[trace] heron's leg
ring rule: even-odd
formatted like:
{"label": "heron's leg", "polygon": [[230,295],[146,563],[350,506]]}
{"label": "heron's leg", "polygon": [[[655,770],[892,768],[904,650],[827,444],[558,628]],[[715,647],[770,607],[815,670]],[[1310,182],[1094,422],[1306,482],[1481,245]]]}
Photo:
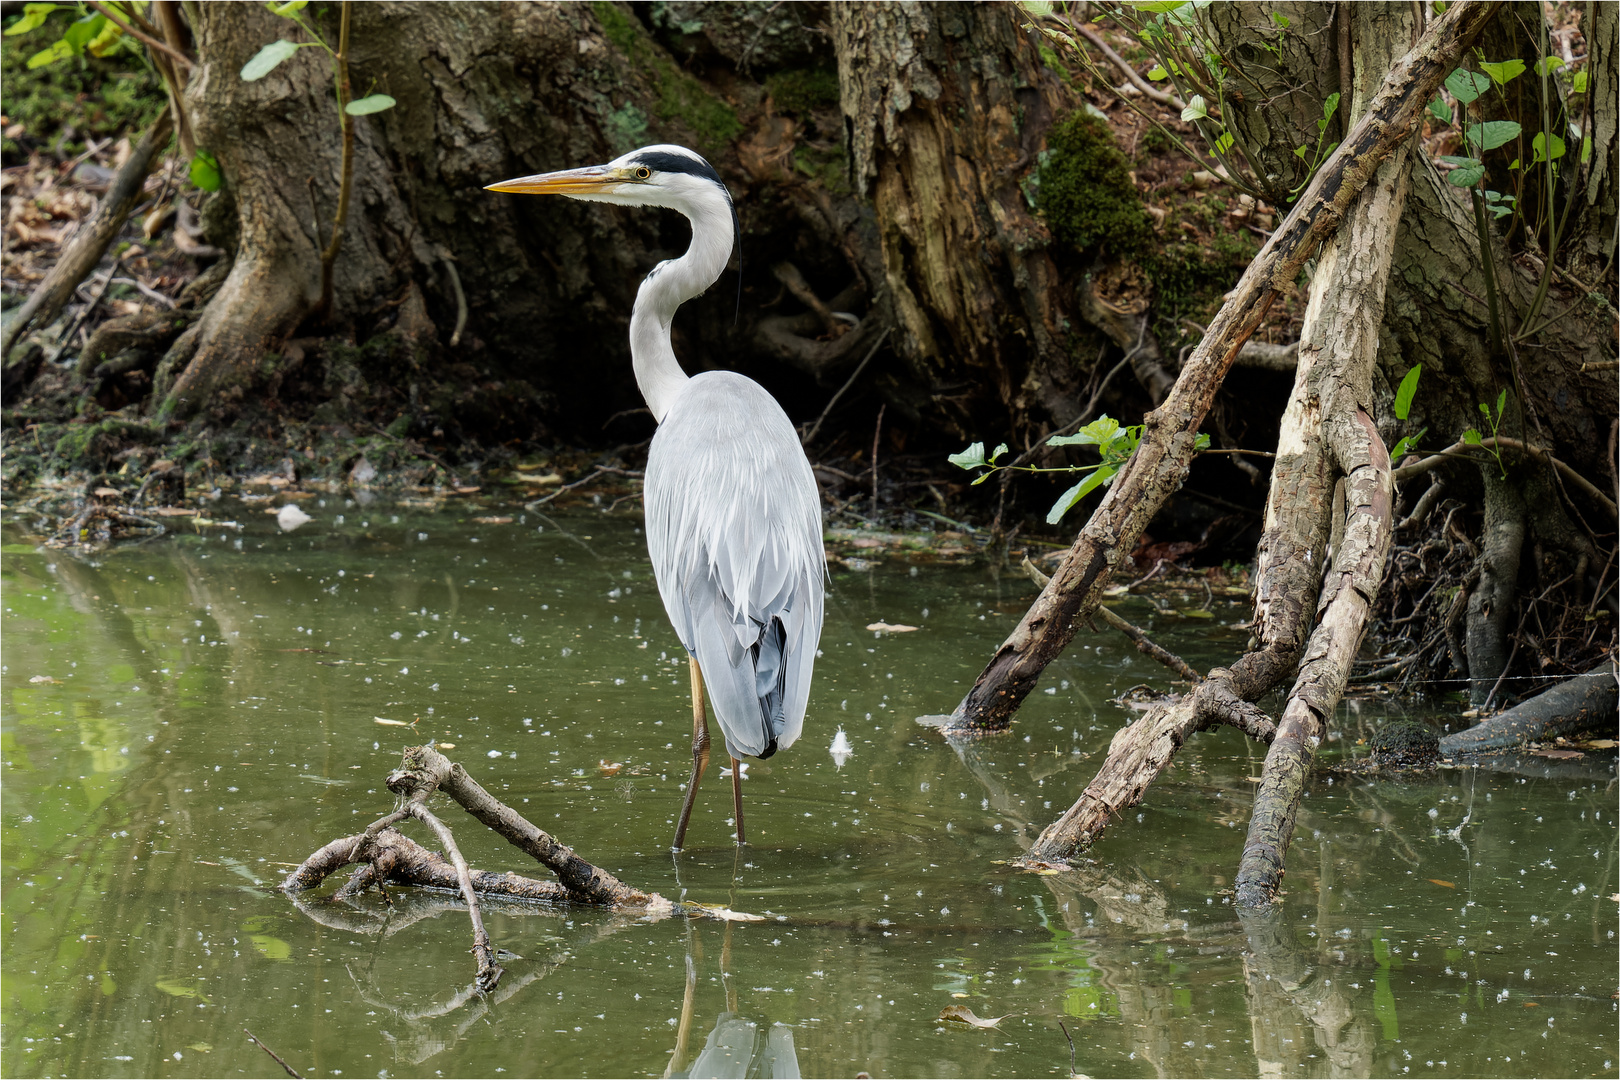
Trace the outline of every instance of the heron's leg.
{"label": "heron's leg", "polygon": [[742,768],[741,762],[737,758],[731,757],[732,779],[736,827],[736,840],[739,847],[746,844],[742,806],[742,792],[741,788]]}
{"label": "heron's leg", "polygon": [[701,671],[696,657],[690,657],[693,713],[693,767],[672,848],[677,851],[681,850],[700,781],[708,764],[710,744]]}

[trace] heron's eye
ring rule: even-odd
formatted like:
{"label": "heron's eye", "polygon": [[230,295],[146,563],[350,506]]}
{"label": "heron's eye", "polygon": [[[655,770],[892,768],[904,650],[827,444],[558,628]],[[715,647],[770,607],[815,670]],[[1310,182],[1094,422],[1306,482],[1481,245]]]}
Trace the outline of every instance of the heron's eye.
{"label": "heron's eye", "polygon": [[645,166],[639,166],[635,171],[636,178],[642,180],[646,180],[650,178],[652,174],[651,169]]}

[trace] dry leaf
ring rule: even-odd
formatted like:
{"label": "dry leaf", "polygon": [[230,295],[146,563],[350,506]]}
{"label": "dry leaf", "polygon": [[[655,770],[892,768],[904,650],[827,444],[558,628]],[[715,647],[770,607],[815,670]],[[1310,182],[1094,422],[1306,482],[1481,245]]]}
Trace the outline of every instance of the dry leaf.
{"label": "dry leaf", "polygon": [[689,901],[684,906],[702,915],[723,921],[734,922],[754,922],[765,921],[765,916],[741,912],[729,908]]}
{"label": "dry leaf", "polygon": [[50,684],[61,685],[60,681],[48,675],[37,675],[30,678],[30,683],[37,684],[45,683]]}
{"label": "dry leaf", "polygon": [[1457,887],[1454,883],[1440,879],[1426,879],[1435,884],[1445,887],[1454,889]]}
{"label": "dry leaf", "polygon": [[1579,743],[1580,746],[1591,749],[1615,749],[1620,743],[1613,739],[1596,739],[1592,740],[1584,740]]}
{"label": "dry leaf", "polygon": [[610,762],[602,758],[599,762],[599,771],[605,776],[613,776],[617,774],[623,769],[623,762]]}
{"label": "dry leaf", "polygon": [[891,624],[879,621],[868,624],[865,629],[871,631],[898,633],[916,631],[919,627],[902,624]]}
{"label": "dry leaf", "polygon": [[499,525],[509,524],[513,522],[513,518],[509,516],[480,516],[472,519],[474,522],[482,524]]}
{"label": "dry leaf", "polygon": [[1534,755],[1556,760],[1577,759],[1585,756],[1580,750],[1543,749],[1530,751]]}
{"label": "dry leaf", "polygon": [[382,717],[378,716],[374,716],[374,722],[381,725],[398,726],[412,726],[406,722]]}
{"label": "dry leaf", "polygon": [[1001,1020],[1012,1014],[1005,1014],[999,1017],[991,1018],[979,1018],[969,1007],[957,1005],[944,1007],[938,1019],[959,1022],[978,1028],[992,1028],[998,1025]]}

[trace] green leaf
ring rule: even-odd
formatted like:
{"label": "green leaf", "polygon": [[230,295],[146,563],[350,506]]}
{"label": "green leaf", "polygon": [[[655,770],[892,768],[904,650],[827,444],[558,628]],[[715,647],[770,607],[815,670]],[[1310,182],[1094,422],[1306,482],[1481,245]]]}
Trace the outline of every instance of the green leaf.
{"label": "green leaf", "polygon": [[1487,151],[1498,147],[1519,137],[1523,128],[1516,122],[1510,121],[1490,121],[1482,123],[1468,125],[1466,132],[1467,140],[1479,147],[1480,151]]}
{"label": "green leaf", "polygon": [[1508,391],[1505,387],[1500,392],[1496,404],[1496,415],[1499,422],[1505,414],[1505,403]]}
{"label": "green leaf", "polygon": [[976,441],[963,451],[955,454],[949,455],[947,460],[961,468],[970,470],[974,468],[987,465],[984,454],[984,444]]}
{"label": "green leaf", "polygon": [[1489,405],[1485,403],[1478,403],[1477,408],[1488,420],[1491,415]]}
{"label": "green leaf", "polygon": [[1285,30],[1289,28],[1291,24],[1290,20],[1285,16],[1279,13],[1273,12],[1271,18],[1276,26],[1280,29]]}
{"label": "green leaf", "polygon": [[[1536,163],[1548,159],[1547,147],[1549,138],[1545,132],[1538,132],[1532,139],[1533,159]],[[1564,140],[1555,135],[1550,137],[1551,147],[1550,159],[1556,160],[1566,154],[1566,146]]]}
{"label": "green leaf", "polygon": [[223,180],[216,158],[205,150],[199,149],[190,163],[189,176],[192,183],[197,187],[205,191],[212,192],[218,191]]}
{"label": "green leaf", "polygon": [[1391,464],[1397,461],[1407,453],[1415,449],[1417,444],[1427,432],[1426,426],[1416,434],[1401,438],[1390,452]]}
{"label": "green leaf", "polygon": [[1444,163],[1456,166],[1453,170],[1445,175],[1449,185],[1464,188],[1472,187],[1483,178],[1485,171],[1483,163],[1475,158],[1450,155],[1444,155],[1439,159]]}
{"label": "green leaf", "polygon": [[30,32],[44,23],[49,14],[57,10],[58,5],[51,3],[29,3],[24,6],[24,15],[10,27],[4,31],[4,36],[15,36]]}
{"label": "green leaf", "polygon": [[1582,164],[1590,163],[1592,155],[1592,150],[1593,144],[1590,135],[1585,135],[1582,140],[1582,147],[1580,160]]}
{"label": "green leaf", "polygon": [[29,57],[25,65],[30,71],[68,58],[73,55],[73,50],[65,40],[59,40],[51,45]]}
{"label": "green leaf", "polygon": [[1054,5],[1050,0],[1019,0],[1019,5],[1032,16],[1038,18],[1044,18],[1049,16],[1053,13]]}
{"label": "green leaf", "polygon": [[1234,137],[1228,132],[1224,132],[1215,139],[1214,148],[1218,154],[1224,154],[1231,148],[1234,143]]}
{"label": "green leaf", "polygon": [[1572,94],[1580,94],[1587,92],[1588,80],[1588,72],[1585,68],[1575,73],[1572,80]]}
{"label": "green leaf", "polygon": [[283,3],[270,3],[266,5],[273,14],[283,17],[291,17],[297,12],[307,6],[308,0],[287,0]]}
{"label": "green leaf", "polygon": [[277,40],[263,46],[242,68],[240,72],[241,79],[246,82],[256,81],[266,76],[283,62],[295,54],[299,46],[291,41]]}
{"label": "green leaf", "polygon": [[1307,158],[1308,154],[1307,147],[1304,145],[1300,145],[1295,148],[1293,152],[1295,156],[1303,160]]}
{"label": "green leaf", "polygon": [[1481,434],[1478,430],[1470,428],[1465,431],[1462,437],[1465,444],[1470,445],[1477,445],[1481,444],[1482,440]]}
{"label": "green leaf", "polygon": [[1522,59],[1515,58],[1500,62],[1480,62],[1481,69],[1494,81],[1499,85],[1503,85],[1522,74],[1525,70],[1525,65]]}
{"label": "green leaf", "polygon": [[1564,66],[1564,62],[1561,57],[1550,55],[1538,60],[1534,69],[1537,75],[1544,77]]}
{"label": "green leaf", "polygon": [[1437,98],[1429,104],[1428,109],[1431,115],[1441,122],[1448,124],[1452,122],[1453,116],[1452,111],[1448,103],[1443,98]]}
{"label": "green leaf", "polygon": [[1006,443],[1000,443],[990,455],[989,460],[992,464],[1002,455],[1008,452],[1009,448]]}
{"label": "green leaf", "polygon": [[395,99],[385,94],[377,93],[349,102],[345,107],[345,112],[350,115],[357,116],[369,115],[392,108],[396,103]]}
{"label": "green leaf", "polygon": [[1458,68],[1445,79],[1445,88],[1462,104],[1470,104],[1485,92],[1492,83],[1488,76]]}
{"label": "green leaf", "polygon": [[1202,95],[1194,95],[1180,114],[1181,121],[1187,122],[1208,117],[1207,104]]}
{"label": "green leaf", "polygon": [[83,53],[85,47],[100,34],[108,22],[105,15],[98,13],[74,21],[64,33],[61,40],[69,46],[75,54]]}
{"label": "green leaf", "polygon": [[1188,0],[1126,0],[1128,6],[1136,10],[1151,13],[1160,13],[1169,12],[1183,6]]}
{"label": "green leaf", "polygon": [[1195,452],[1201,452],[1209,449],[1211,445],[1211,437],[1206,433],[1199,432],[1195,437]]}
{"label": "green leaf", "polygon": [[1047,523],[1055,525],[1074,504],[1113,476],[1116,470],[1105,466],[1100,466],[1075,485],[1064,492],[1053,505],[1046,516]]}
{"label": "green leaf", "polygon": [[1168,79],[1169,73],[1162,64],[1156,64],[1147,74],[1147,78],[1152,81],[1162,81]]}
{"label": "green leaf", "polygon": [[1325,98],[1323,104],[1323,120],[1328,121],[1332,119],[1337,109],[1341,99],[1340,93],[1334,92]]}
{"label": "green leaf", "polygon": [[1422,364],[1418,363],[1403,378],[1398,388],[1393,407],[1396,418],[1404,421],[1408,418],[1410,410],[1422,372]]}

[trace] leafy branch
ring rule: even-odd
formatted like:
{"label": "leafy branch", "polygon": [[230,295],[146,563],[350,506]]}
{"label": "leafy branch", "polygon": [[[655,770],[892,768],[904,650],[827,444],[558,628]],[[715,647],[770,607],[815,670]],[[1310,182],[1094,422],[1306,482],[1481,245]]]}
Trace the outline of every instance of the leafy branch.
{"label": "leafy branch", "polygon": [[[998,459],[1010,450],[1004,442],[986,457],[984,442],[975,442],[963,451],[947,456],[950,462],[965,470],[986,469],[972,480],[972,487],[980,484],[998,472],[1015,471],[1034,473],[1086,473],[1083,478],[1059,496],[1046,516],[1047,524],[1056,524],[1073,505],[1100,486],[1108,486],[1139,445],[1143,429],[1142,424],[1123,427],[1105,414],[1071,435],[1055,435],[1045,440],[1048,447],[1096,446],[1101,460],[1092,465],[1049,467],[997,464]],[[1195,448],[1200,452],[1209,448],[1211,439],[1201,432],[1196,438]]]}

